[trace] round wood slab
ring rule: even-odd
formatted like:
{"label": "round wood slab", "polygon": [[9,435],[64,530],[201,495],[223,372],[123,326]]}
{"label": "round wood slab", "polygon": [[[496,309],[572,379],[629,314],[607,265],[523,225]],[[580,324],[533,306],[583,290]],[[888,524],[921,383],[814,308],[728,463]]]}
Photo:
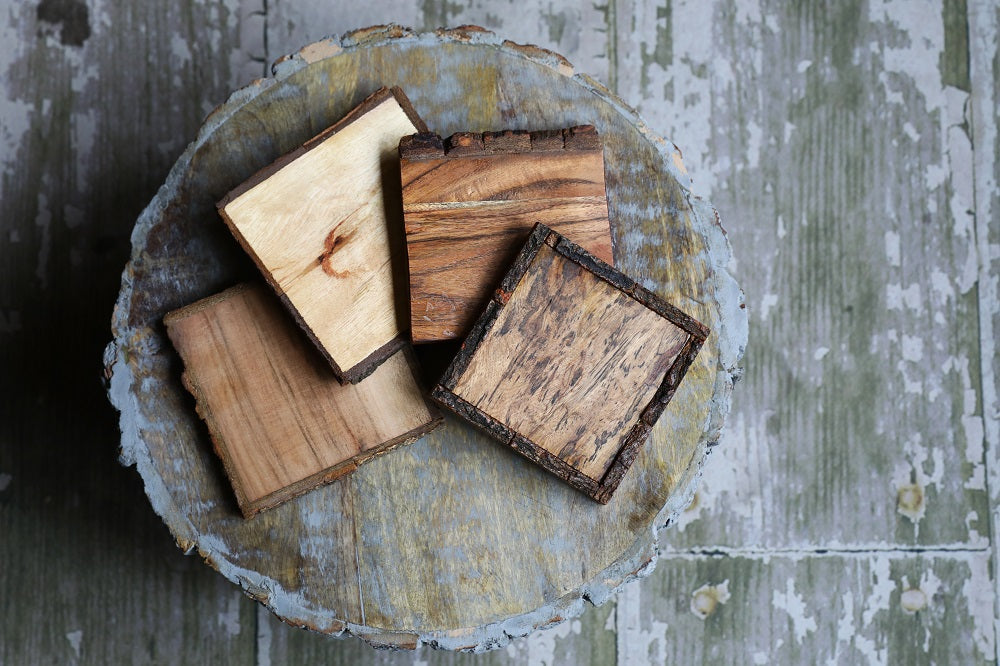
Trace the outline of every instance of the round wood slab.
{"label": "round wood slab", "polygon": [[[657,532],[688,504],[698,472],[722,425],[748,330],[741,292],[725,268],[731,253],[715,210],[692,195],[676,147],[650,133],[632,110],[594,80],[579,74],[562,57],[536,47],[515,45],[475,27],[421,35],[390,25],[312,44],[275,64],[274,76],[241,89],[211,114],[137,223],[113,321],[114,338],[105,355],[112,402],[121,412],[122,462],[136,465],[153,506],[186,552],[196,549],[206,561],[287,622],[332,635],[356,635],[379,646],[414,647],[421,643],[452,649],[486,650],[583,612],[584,602],[602,603],[625,581],[650,571],[656,559]],[[217,215],[214,202],[252,173],[332,124],[370,93],[382,86],[401,85],[431,129],[443,135],[465,130],[534,129],[594,124],[604,139],[608,196],[618,267],[713,329],[710,337],[610,504],[603,507],[453,417],[430,436],[361,467],[357,473],[247,521],[241,518],[206,431],[180,381],[181,363],[165,337],[162,315],[256,274]]]}

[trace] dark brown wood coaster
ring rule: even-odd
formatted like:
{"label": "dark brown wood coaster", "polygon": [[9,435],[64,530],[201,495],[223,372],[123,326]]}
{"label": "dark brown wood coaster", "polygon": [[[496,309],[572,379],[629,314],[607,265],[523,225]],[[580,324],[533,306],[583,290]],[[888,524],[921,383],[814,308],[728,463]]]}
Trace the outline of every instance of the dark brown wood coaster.
{"label": "dark brown wood coaster", "polygon": [[399,145],[410,286],[411,339],[417,343],[459,338],[466,334],[537,221],[557,230],[609,263],[613,263],[604,174],[603,152],[597,132],[591,125],[560,130],[457,133],[445,140],[435,134],[420,134],[404,138]]}
{"label": "dark brown wood coaster", "polygon": [[545,225],[537,225],[432,394],[433,398],[601,503],[607,504],[709,333],[706,327]]}
{"label": "dark brown wood coaster", "polygon": [[248,179],[218,203],[219,212],[229,228],[341,379],[347,382],[359,382],[406,342],[408,298],[397,278],[406,272],[401,240],[396,244],[393,237],[403,234],[398,209],[399,190],[394,175],[384,179],[384,173],[394,174],[400,137],[427,129],[400,88],[380,89],[333,126]]}
{"label": "dark brown wood coaster", "polygon": [[425,401],[419,388],[413,351],[408,345],[395,353],[360,384],[341,384],[305,338],[273,295],[262,285],[241,285],[167,314],[164,321],[170,338],[185,363],[183,383],[195,397],[198,413],[205,421],[245,518],[353,471],[359,465],[400,445],[414,440],[436,427],[442,420],[436,409]]}

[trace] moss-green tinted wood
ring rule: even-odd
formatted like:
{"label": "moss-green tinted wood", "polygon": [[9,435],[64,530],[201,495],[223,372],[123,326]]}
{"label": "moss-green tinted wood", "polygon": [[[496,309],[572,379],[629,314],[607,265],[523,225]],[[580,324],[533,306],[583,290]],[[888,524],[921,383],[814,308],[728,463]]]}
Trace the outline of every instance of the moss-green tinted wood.
{"label": "moss-green tinted wood", "polygon": [[[675,556],[664,554],[653,578],[627,588],[620,596],[617,629],[618,663],[683,664],[982,664],[994,662],[992,598],[988,553],[901,553],[728,555]],[[632,615],[621,612],[627,605],[642,610]]]}
{"label": "moss-green tinted wood", "polygon": [[[492,647],[557,617],[572,617],[582,610],[583,596],[600,596],[642,565],[653,546],[655,529],[686,503],[689,486],[721,424],[746,327],[738,290],[724,270],[729,251],[712,210],[693,201],[681,184],[672,159],[617,101],[586,81],[569,78],[572,70],[555,55],[513,47],[484,32],[428,36],[422,38],[391,29],[365,31],[311,47],[276,66],[277,78],[257,84],[216,111],[175,168],[167,187],[140,219],[115,321],[111,398],[123,411],[123,455],[135,460],[154,504],[183,546],[197,549],[227,576],[291,622],[336,635],[348,631],[376,642],[408,647],[423,639],[453,648]],[[210,449],[176,381],[176,358],[164,348],[156,323],[169,308],[196,299],[245,274],[246,267],[209,206],[230,187],[334,120],[380,85],[402,85],[423,118],[442,135],[469,128],[595,125],[604,139],[609,205],[620,252],[616,264],[712,328],[711,336],[610,505],[602,509],[455,419],[407,449],[374,461],[349,478],[245,523],[235,515],[210,458]],[[638,249],[648,245],[676,247],[671,263]]]}
{"label": "moss-green tinted wood", "polygon": [[[752,329],[745,380],[754,389],[737,393],[724,444],[707,469],[698,511],[672,543],[785,547],[986,546],[989,530],[981,382],[977,259],[968,89],[960,82],[965,19],[954,15],[960,3],[929,4],[918,10],[906,2],[843,3],[825,9],[744,3],[737,12],[714,12],[702,5],[674,5],[668,20],[652,2],[619,3],[639,44],[619,74],[620,93],[639,102],[640,111],[668,136],[685,137],[684,154],[697,191],[710,196],[725,218],[743,221],[728,225],[745,285]],[[909,510],[904,506],[911,486],[923,499]]]}

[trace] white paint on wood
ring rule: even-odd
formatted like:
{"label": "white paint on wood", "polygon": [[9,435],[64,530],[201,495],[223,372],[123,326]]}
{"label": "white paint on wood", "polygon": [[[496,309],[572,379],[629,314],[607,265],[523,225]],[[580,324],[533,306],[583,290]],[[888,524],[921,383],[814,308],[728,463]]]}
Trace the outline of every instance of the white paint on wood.
{"label": "white paint on wood", "polygon": [[[984,441],[991,503],[992,541],[993,562],[996,568],[1000,550],[996,535],[1000,533],[1000,513],[995,509],[1000,503],[1000,397],[997,390],[998,356],[996,337],[1000,327],[1000,231],[997,227],[998,210],[994,213],[994,206],[1000,204],[997,179],[1000,175],[1000,162],[998,158],[997,105],[1000,100],[1000,84],[995,67],[1000,31],[1000,13],[991,1],[977,0],[969,3],[970,79],[974,93],[969,101],[974,147],[974,170],[977,253],[979,257],[978,276],[980,360],[982,410],[984,417]],[[1000,576],[995,576],[993,613],[995,637],[1000,631]],[[1000,651],[992,656],[1000,662]]]}
{"label": "white paint on wood", "polygon": [[227,605],[224,611],[219,612],[217,619],[219,626],[223,627],[227,634],[234,636],[239,634],[241,630],[240,617],[240,612],[241,598],[234,594],[228,601]]}
{"label": "white paint on wood", "polygon": [[559,663],[556,654],[556,650],[559,643],[573,636],[579,636],[581,632],[581,623],[579,618],[562,622],[552,627],[534,633],[517,641],[511,642],[506,649],[506,654],[517,663],[525,664],[527,666],[554,666]]}
{"label": "white paint on wood", "polygon": [[635,582],[624,586],[616,596],[616,613],[615,624],[617,631],[617,660],[619,665],[640,664],[653,664],[662,665],[667,664],[670,656],[670,648],[667,638],[668,624],[651,617],[649,630],[643,626],[646,617],[643,611],[641,583]]}
{"label": "white paint on wood", "polygon": [[255,612],[256,629],[255,644],[256,661],[255,666],[271,666],[271,654],[273,635],[272,623],[277,621],[263,605],[256,605]]}
{"label": "white paint on wood", "polygon": [[997,639],[993,615],[995,600],[989,561],[984,557],[969,557],[968,561],[969,573],[962,586],[962,592],[969,609],[972,639],[980,655],[985,659],[994,659],[997,648]]}
{"label": "white paint on wood", "polygon": [[796,641],[801,644],[806,635],[817,630],[817,625],[815,620],[801,595],[796,592],[794,580],[789,577],[784,591],[774,590],[772,598],[772,606],[786,612],[791,620]]}
{"label": "white paint on wood", "polygon": [[79,630],[75,630],[67,633],[65,635],[75,655],[78,659],[81,655],[81,648],[83,635],[83,631]]}

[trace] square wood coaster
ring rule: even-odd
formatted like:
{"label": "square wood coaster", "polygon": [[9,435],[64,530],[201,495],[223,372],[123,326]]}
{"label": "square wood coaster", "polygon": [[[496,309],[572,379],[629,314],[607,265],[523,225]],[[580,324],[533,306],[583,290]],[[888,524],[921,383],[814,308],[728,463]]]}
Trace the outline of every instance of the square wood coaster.
{"label": "square wood coaster", "polygon": [[246,518],[353,471],[359,465],[399,445],[417,439],[441,423],[440,413],[426,402],[417,381],[412,348],[399,349],[360,384],[341,384],[272,294],[262,285],[241,285],[167,314],[164,321],[170,338],[184,362],[183,384],[195,397],[198,412],[207,425],[217,453],[232,484],[239,506]]}
{"label": "square wood coaster", "polygon": [[399,148],[410,287],[411,338],[415,344],[465,336],[537,221],[559,231],[608,263],[614,263],[605,186],[603,151],[597,132],[591,125],[566,129],[534,132],[516,131],[454,134],[444,142],[436,133],[403,138]]}
{"label": "square wood coaster", "polygon": [[465,341],[462,348],[432,393],[432,397],[597,501],[607,504],[709,334],[706,327],[562,236],[539,223]]}
{"label": "square wood coaster", "polygon": [[401,216],[399,212],[398,143],[402,136],[427,130],[400,88],[382,89],[367,98],[341,121],[254,175],[218,203],[219,212],[237,239],[342,381],[358,382],[403,345],[408,327]]}

